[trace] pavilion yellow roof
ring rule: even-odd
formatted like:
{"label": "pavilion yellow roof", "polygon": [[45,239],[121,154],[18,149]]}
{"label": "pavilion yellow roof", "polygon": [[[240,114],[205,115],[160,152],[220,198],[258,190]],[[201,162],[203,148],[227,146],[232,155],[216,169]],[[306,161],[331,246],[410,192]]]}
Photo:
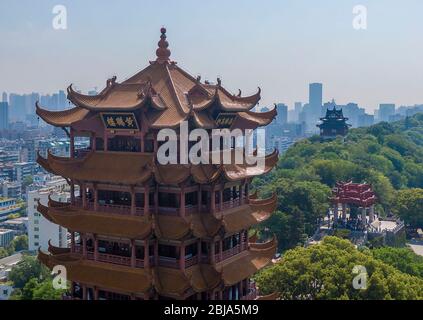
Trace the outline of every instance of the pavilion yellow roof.
{"label": "pavilion yellow roof", "polygon": [[159,183],[168,184],[178,184],[186,180],[191,177],[198,183],[205,184],[213,182],[223,175],[229,181],[238,181],[267,173],[272,170],[277,163],[278,159],[278,152],[275,150],[272,154],[265,156],[264,163],[264,169],[256,165],[250,165],[246,163],[245,158],[243,164],[229,164],[217,165],[209,164],[189,165],[175,164],[161,165],[155,162],[153,153],[109,152],[97,151],[91,152],[84,158],[73,159],[65,157],[54,156],[49,152],[47,160],[39,155],[37,161],[45,170],[64,177],[70,179],[81,181],[89,181],[120,184],[138,185],[144,183],[154,176],[155,180]]}
{"label": "pavilion yellow roof", "polygon": [[[181,68],[174,62],[169,59],[171,53],[167,47],[158,48],[157,59],[145,68],[121,83],[116,82],[116,77],[107,80],[105,88],[97,95],[84,95],[74,90],[72,84],[67,88],[68,98],[76,107],[70,110],[54,112],[42,109],[37,105],[37,114],[48,123],[57,126],[68,126],[86,117],[90,111],[97,112],[114,111],[112,112],[143,110],[149,127],[158,129],[178,126],[181,122],[192,118],[199,127],[206,128],[216,127],[210,112],[212,110],[219,110],[223,112],[238,112],[237,121],[247,121],[253,127],[262,126],[270,123],[276,114],[276,110],[263,113],[249,111],[259,102],[261,90],[251,96],[241,97],[241,91],[235,95],[222,87],[221,80],[217,78],[217,84],[211,84],[207,82],[201,82],[200,77],[195,78]],[[161,57],[163,50],[167,50],[166,58]],[[165,29],[161,36],[166,40]]]}

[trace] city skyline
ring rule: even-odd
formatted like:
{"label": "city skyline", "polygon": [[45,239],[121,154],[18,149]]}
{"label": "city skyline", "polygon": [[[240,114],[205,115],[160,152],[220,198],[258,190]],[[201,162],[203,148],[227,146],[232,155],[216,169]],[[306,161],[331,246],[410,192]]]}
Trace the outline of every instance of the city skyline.
{"label": "city skyline", "polygon": [[[311,7],[304,1],[269,1],[257,8],[255,1],[231,2],[222,9],[222,4],[205,4],[199,9],[192,0],[175,3],[166,1],[144,2],[125,1],[121,4],[91,2],[82,4],[78,1],[61,1],[67,9],[68,30],[54,30],[51,25],[53,17],[52,9],[57,3],[45,0],[36,6],[27,0],[18,5],[10,1],[3,1],[0,5],[2,49],[0,55],[0,66],[5,76],[0,79],[0,91],[23,93],[38,92],[47,93],[65,89],[72,81],[76,88],[86,92],[96,87],[101,91],[107,78],[117,74],[118,81],[123,81],[134,68],[143,69],[145,61],[153,60],[158,27],[166,25],[172,58],[194,75],[201,74],[203,79],[213,81],[220,76],[224,85],[234,92],[238,90],[235,84],[240,85],[244,94],[254,93],[258,85],[263,89],[261,106],[268,106],[276,102],[286,103],[291,109],[296,101],[307,102],[308,84],[314,82],[324,83],[323,101],[329,101],[333,98],[340,104],[355,102],[371,113],[382,103],[394,103],[398,106],[423,103],[423,92],[418,88],[423,79],[423,67],[416,55],[422,48],[415,35],[423,28],[423,22],[417,20],[417,14],[423,10],[423,2],[411,0],[399,5],[390,0],[380,4],[373,1],[360,1],[368,10],[368,29],[357,31],[352,26],[353,16],[352,9],[358,2],[347,0],[341,4],[323,0],[320,7]],[[146,13],[157,10],[159,15],[146,15]]]}

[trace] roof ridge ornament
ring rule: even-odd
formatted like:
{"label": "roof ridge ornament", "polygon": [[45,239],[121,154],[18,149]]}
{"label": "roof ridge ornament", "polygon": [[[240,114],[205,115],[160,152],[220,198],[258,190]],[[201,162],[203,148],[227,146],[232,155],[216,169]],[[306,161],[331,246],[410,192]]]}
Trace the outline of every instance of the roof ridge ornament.
{"label": "roof ridge ornament", "polygon": [[166,29],[167,28],[163,27],[160,30],[161,34],[160,39],[158,43],[158,47],[159,47],[156,51],[156,55],[157,57],[156,62],[161,63],[159,64],[166,63],[170,63],[170,59],[171,52],[168,48],[169,44],[166,40]]}

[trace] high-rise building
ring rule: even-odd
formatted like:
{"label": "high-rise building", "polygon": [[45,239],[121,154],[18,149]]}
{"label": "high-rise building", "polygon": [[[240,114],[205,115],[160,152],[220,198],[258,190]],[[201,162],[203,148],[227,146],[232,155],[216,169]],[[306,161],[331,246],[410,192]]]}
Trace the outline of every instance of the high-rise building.
{"label": "high-rise building", "polygon": [[2,95],[2,102],[8,102],[8,96],[6,92],[3,92]]}
{"label": "high-rise building", "polygon": [[[219,128],[255,129],[270,123],[276,115],[274,109],[264,113],[251,111],[260,99],[260,91],[249,97],[234,96],[221,86],[220,78],[215,86],[192,76],[171,61],[166,36],[166,29],[162,28],[156,60],[135,75],[120,83],[114,78],[108,80],[106,88],[95,96],[82,95],[69,88],[68,98],[76,106],[72,109],[53,112],[38,107],[37,114],[46,122],[55,126],[70,127],[70,157],[61,157],[50,154],[45,158],[39,156],[38,161],[46,170],[65,177],[71,186],[70,202],[50,200],[47,206],[42,202],[37,209],[47,219],[70,230],[71,246],[67,249],[49,246],[50,255],[40,251],[38,257],[46,266],[64,265],[71,284],[70,298],[89,300],[94,299],[155,299],[236,300],[255,299],[258,293],[251,279],[252,275],[270,263],[276,251],[276,239],[271,236],[258,244],[248,233],[252,226],[270,217],[277,205],[276,194],[265,200],[249,193],[253,176],[269,172],[278,162],[278,153],[274,152],[263,158],[263,171],[244,162],[234,165],[193,164],[189,165],[177,164],[160,165],[157,158],[160,142],[156,137],[161,128],[177,128],[189,121],[191,130],[198,128],[210,131]],[[75,152],[75,137],[90,136],[90,146],[83,152]],[[76,185],[81,185],[80,192],[75,196]]]}
{"label": "high-rise building", "polygon": [[320,116],[321,114],[323,99],[323,85],[320,83],[311,83],[309,86],[309,104],[311,108],[314,115],[316,115]]}
{"label": "high-rise building", "polygon": [[390,104],[384,103],[386,104],[380,104],[379,109],[378,116],[378,120],[380,121],[384,121],[389,122],[389,118],[395,114],[395,104]]}
{"label": "high-rise building", "polygon": [[53,223],[41,215],[39,211],[37,211],[38,203],[45,204],[45,205],[50,201],[66,202],[70,199],[69,187],[65,179],[56,177],[46,183],[46,185],[41,188],[29,191],[28,192],[27,206],[28,216],[28,232],[29,250],[34,251],[38,250],[41,246],[41,250],[47,250],[49,246],[49,240],[53,246],[64,248],[68,247],[67,238],[68,240],[67,230],[61,226]]}
{"label": "high-rise building", "polygon": [[9,107],[7,102],[0,102],[0,131],[3,130],[7,130],[9,127]]}
{"label": "high-rise building", "polygon": [[295,102],[294,105],[294,120],[293,118],[292,122],[299,122],[300,118],[300,115],[302,111],[303,107],[303,106],[302,102]]}
{"label": "high-rise building", "polygon": [[9,95],[9,119],[11,122],[24,121],[26,115],[25,98],[23,95],[13,94],[13,93]]}
{"label": "high-rise building", "polygon": [[288,106],[282,103],[278,103],[275,107],[277,111],[276,122],[277,124],[282,125],[286,124],[288,120]]}
{"label": "high-rise building", "polygon": [[358,127],[365,127],[372,126],[374,123],[374,115],[370,115],[365,113],[365,114],[360,115],[358,121]]}

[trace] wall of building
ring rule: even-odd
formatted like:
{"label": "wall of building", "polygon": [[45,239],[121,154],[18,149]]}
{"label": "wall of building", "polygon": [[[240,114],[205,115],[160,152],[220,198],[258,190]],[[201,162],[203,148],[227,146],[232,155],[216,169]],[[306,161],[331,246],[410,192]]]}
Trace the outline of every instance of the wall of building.
{"label": "wall of building", "polygon": [[38,200],[44,205],[48,205],[48,198],[51,194],[51,198],[56,201],[66,202],[70,198],[70,194],[67,190],[68,184],[64,179],[59,179],[47,182],[46,187],[28,192],[28,228],[29,250],[34,251],[41,247],[42,250],[47,250],[49,240],[51,240],[51,244],[58,247],[68,247],[67,238],[67,229],[52,223],[43,217],[37,210]]}

